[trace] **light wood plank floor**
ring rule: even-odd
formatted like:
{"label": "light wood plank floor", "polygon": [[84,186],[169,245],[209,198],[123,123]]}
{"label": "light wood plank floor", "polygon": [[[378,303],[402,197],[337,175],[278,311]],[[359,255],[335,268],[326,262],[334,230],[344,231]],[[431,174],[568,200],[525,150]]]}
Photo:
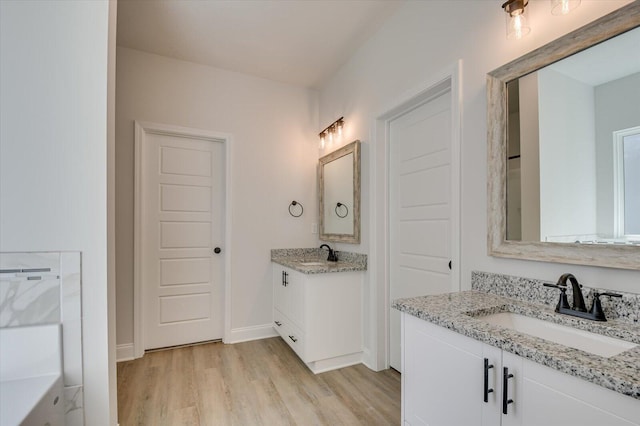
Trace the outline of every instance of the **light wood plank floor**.
{"label": "light wood plank floor", "polygon": [[315,375],[305,366],[280,337],[230,345],[212,343],[148,353],[141,359],[118,363],[118,413],[120,426],[143,425],[382,425],[400,425],[400,374],[392,370],[373,372],[363,365],[354,366]]}

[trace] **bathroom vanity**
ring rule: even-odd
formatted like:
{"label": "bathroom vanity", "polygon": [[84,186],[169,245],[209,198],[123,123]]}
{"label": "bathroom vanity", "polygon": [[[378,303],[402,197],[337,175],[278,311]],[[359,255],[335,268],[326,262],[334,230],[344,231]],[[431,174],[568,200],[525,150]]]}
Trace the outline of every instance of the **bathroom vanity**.
{"label": "bathroom vanity", "polygon": [[[548,301],[557,295],[548,293],[539,282],[524,282],[520,278],[473,273],[473,291],[396,300],[393,306],[402,312],[403,362],[402,389],[402,408],[403,424],[482,425],[640,425],[640,326],[631,317],[638,314],[639,295],[625,294],[619,305],[631,308],[606,322],[595,322],[555,313],[552,302],[548,305],[533,302],[531,296]],[[495,320],[500,317],[522,317],[530,328],[526,330],[503,319]],[[500,296],[500,292],[521,296],[517,298]],[[565,327],[568,334],[556,337]]]}
{"label": "bathroom vanity", "polygon": [[315,249],[293,249],[289,250],[272,250],[273,290],[273,327],[314,374],[359,363],[362,359],[362,285],[363,273],[366,269],[366,255],[340,253],[341,260],[334,262],[326,262],[326,251]]}

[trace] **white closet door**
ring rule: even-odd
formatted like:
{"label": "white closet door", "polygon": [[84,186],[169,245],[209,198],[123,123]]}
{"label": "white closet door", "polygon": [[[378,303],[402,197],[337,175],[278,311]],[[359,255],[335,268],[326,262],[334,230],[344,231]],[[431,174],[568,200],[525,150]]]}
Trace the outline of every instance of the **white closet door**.
{"label": "white closet door", "polygon": [[[452,280],[449,265],[451,258],[451,150],[451,91],[446,92],[390,122],[390,200],[389,204],[390,232],[390,299],[440,293],[452,291]],[[391,308],[390,317],[390,366],[401,372],[400,340],[400,312]]]}
{"label": "white closet door", "polygon": [[145,132],[142,150],[142,232],[142,265],[142,292],[144,307],[144,348],[149,349],[219,339],[223,336],[223,310],[224,252],[214,249],[223,243],[224,181],[224,143],[190,137]]}

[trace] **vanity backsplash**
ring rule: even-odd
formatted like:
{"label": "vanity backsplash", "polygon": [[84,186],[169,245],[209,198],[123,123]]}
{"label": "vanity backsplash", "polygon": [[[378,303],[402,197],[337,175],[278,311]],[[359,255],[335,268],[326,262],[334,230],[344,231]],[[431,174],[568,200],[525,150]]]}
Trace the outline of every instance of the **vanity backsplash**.
{"label": "vanity backsplash", "polygon": [[[471,283],[474,290],[533,303],[542,304],[555,307],[558,302],[559,296],[559,290],[543,286],[549,281],[478,271],[472,271]],[[622,295],[622,298],[602,298],[602,304],[607,318],[630,323],[640,324],[640,294],[614,291]],[[590,307],[593,299],[593,290],[600,291],[599,288],[583,286],[582,290],[584,295],[586,307]],[[571,287],[569,286],[567,293],[570,301],[572,294]]]}

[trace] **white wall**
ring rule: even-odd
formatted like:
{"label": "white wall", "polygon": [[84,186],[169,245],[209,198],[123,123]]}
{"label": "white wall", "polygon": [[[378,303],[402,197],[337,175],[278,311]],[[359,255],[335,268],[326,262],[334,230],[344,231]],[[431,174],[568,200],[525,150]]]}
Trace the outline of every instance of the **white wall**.
{"label": "white wall", "polygon": [[612,132],[633,127],[640,125],[640,77],[640,73],[636,73],[629,76],[600,85],[595,87],[595,106],[597,119],[595,124],[597,159],[597,221],[599,233],[610,238],[613,234],[613,195],[611,189],[613,185],[613,143]]}
{"label": "white wall", "polygon": [[109,361],[107,267],[107,129],[109,6],[108,1],[73,2],[28,1],[1,1],[0,6],[0,198],[0,251],[82,251],[83,354],[84,362],[84,400],[86,417],[92,425],[115,424],[115,405],[110,408],[110,398],[114,402],[114,371]]}
{"label": "white wall", "polygon": [[[118,345],[133,342],[133,224],[134,120],[147,121],[203,129],[232,134],[232,211],[230,219],[232,230],[232,247],[231,279],[232,291],[231,329],[267,325],[271,331],[272,299],[270,248],[314,247],[318,244],[317,235],[311,233],[313,223],[317,223],[316,170],[319,149],[316,92],[262,79],[124,48],[118,47],[117,58],[116,155],[117,335]],[[304,205],[304,215],[298,219],[289,215],[288,206],[293,199]]]}
{"label": "white wall", "polygon": [[594,87],[551,69],[547,68],[538,72],[539,101],[540,197],[540,241],[554,241],[552,237],[596,234],[596,156],[594,115]]}
{"label": "white wall", "polygon": [[[462,164],[462,218],[461,230],[462,264],[456,266],[461,268],[462,288],[469,288],[471,271],[478,270],[511,274],[554,281],[562,272],[573,271],[585,285],[639,292],[640,272],[601,268],[495,258],[487,256],[486,245],[486,73],[519,56],[630,2],[626,0],[585,1],[570,15],[562,17],[551,16],[547,1],[529,2],[529,8],[532,33],[521,41],[507,41],[505,35],[504,13],[500,7],[501,1],[435,1],[407,2],[322,88],[320,94],[320,123],[329,123],[337,117],[345,116],[345,141],[362,140],[363,168],[363,227],[362,244],[356,249],[370,254],[369,266],[385,260],[376,258],[376,249],[371,233],[385,233],[385,225],[380,223],[370,230],[371,204],[371,184],[377,176],[371,171],[372,133],[375,118],[398,104],[419,88],[423,87],[445,68],[459,59],[463,59]],[[365,342],[368,352],[377,349],[376,325],[366,325]],[[372,305],[377,283],[369,281],[365,290],[366,304]],[[369,362],[377,362],[374,356]]]}

